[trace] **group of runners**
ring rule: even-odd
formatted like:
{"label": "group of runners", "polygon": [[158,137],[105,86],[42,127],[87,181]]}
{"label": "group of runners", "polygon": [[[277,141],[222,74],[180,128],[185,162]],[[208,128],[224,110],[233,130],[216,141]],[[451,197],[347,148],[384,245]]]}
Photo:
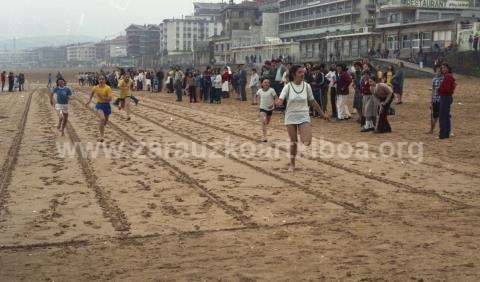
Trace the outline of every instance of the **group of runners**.
{"label": "group of runners", "polygon": [[[327,73],[323,65],[277,65],[273,66],[269,61],[258,75],[257,70],[252,70],[250,85],[253,104],[258,104],[262,133],[262,142],[267,142],[267,129],[274,111],[278,110],[283,112],[285,125],[290,141],[290,156],[289,169],[294,170],[299,141],[308,147],[312,142],[311,117],[321,117],[327,120],[343,121],[352,118],[345,100],[353,83],[354,94],[353,105],[357,113],[357,121],[361,124],[362,132],[372,131],[377,133],[392,132],[387,116],[393,114],[390,107],[396,96],[398,105],[402,103],[404,76],[402,64],[395,73],[393,66],[389,66],[385,72],[378,66],[373,66],[367,61],[355,62],[351,68],[344,65],[332,65]],[[111,103],[117,105],[120,111],[125,111],[126,119],[130,120],[130,101],[137,101],[130,91],[135,87],[129,73],[123,73],[118,83],[119,93],[117,97],[107,83],[105,76],[98,76],[98,84],[93,87],[86,104],[87,108],[95,97],[95,110],[99,119],[99,142],[104,142],[105,127],[112,112]],[[440,122],[440,139],[449,138],[451,129],[450,110],[456,85],[451,68],[446,64],[442,64],[432,82],[431,119],[431,127],[429,133],[433,132],[438,119]],[[68,117],[68,102],[72,92],[65,84],[65,80],[60,77],[55,88],[51,92],[51,103],[59,113],[58,127],[63,136]],[[175,74],[186,76],[187,86],[193,84],[192,80],[200,75],[190,76],[177,69]],[[207,75],[212,74],[208,67],[201,77],[205,80]],[[245,94],[240,93],[240,101],[246,101]],[[331,114],[328,109],[328,96],[330,97]],[[192,87],[188,92],[192,92],[196,89]],[[230,69],[225,68],[225,73]],[[243,71],[242,66],[238,70]]]}
{"label": "group of runners", "polygon": [[[96,78],[97,84],[93,88],[85,105],[87,108],[95,97],[95,111],[99,119],[99,135],[98,142],[104,142],[105,128],[108,123],[109,117],[112,112],[111,104],[118,106],[119,111],[124,111],[126,115],[126,120],[129,121],[131,112],[130,107],[131,103],[138,103],[138,99],[132,95],[131,91],[133,87],[133,81],[128,73],[123,73],[118,82],[119,94],[115,95],[111,87],[107,84],[107,80],[104,75],[100,75]],[[70,88],[66,86],[65,78],[61,77],[57,77],[57,86],[50,91],[50,99],[51,105],[55,108],[59,115],[58,128],[63,137],[68,119],[68,108],[69,102],[72,92]]]}

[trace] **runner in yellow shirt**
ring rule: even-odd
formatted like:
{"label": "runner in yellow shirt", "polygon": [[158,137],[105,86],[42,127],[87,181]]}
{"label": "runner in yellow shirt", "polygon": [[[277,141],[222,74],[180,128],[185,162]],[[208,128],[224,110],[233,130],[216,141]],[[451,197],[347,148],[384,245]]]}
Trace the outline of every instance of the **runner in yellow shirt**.
{"label": "runner in yellow shirt", "polygon": [[123,74],[118,84],[118,86],[120,90],[119,103],[120,101],[119,110],[123,110],[125,111],[127,116],[127,120],[130,120],[130,106],[131,90],[133,87],[133,81],[128,74]]}
{"label": "runner in yellow shirt", "polygon": [[115,97],[110,87],[106,84],[106,80],[104,76],[99,76],[99,85],[93,87],[91,94],[88,101],[86,104],[87,108],[95,95],[96,103],[96,107],[95,105],[96,112],[100,120],[99,125],[100,137],[98,141],[103,143],[104,139],[104,133],[105,127],[108,122],[108,118],[111,113],[111,108],[110,103]]}

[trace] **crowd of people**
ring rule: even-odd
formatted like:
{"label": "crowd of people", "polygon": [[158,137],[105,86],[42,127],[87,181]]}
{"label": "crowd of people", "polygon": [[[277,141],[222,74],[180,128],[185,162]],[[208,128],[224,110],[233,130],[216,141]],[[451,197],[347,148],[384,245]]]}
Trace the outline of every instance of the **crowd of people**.
{"label": "crowd of people", "polygon": [[25,74],[21,73],[16,74],[12,72],[7,73],[6,71],[0,71],[0,74],[1,92],[9,91],[8,92],[20,91],[20,92],[25,90]]}
{"label": "crowd of people", "polygon": [[[243,64],[234,69],[227,66],[223,68],[206,67],[203,72],[197,69],[189,69],[183,70],[179,67],[173,67],[165,75],[165,87],[167,93],[175,93],[176,101],[182,101],[183,96],[188,96],[190,103],[202,102],[213,104],[220,104],[222,99],[235,98],[242,102],[250,100],[253,105],[258,105],[262,131],[262,142],[267,142],[267,128],[274,111],[283,112],[285,125],[291,142],[290,153],[290,169],[295,169],[298,139],[307,146],[311,143],[311,117],[318,117],[339,122],[350,120],[355,116],[362,132],[387,133],[393,131],[387,117],[396,113],[392,105],[395,100],[397,105],[402,104],[405,75],[403,63],[397,65],[388,65],[384,70],[381,65],[373,65],[367,58],[349,65],[341,64],[331,64],[328,68],[323,64],[315,64],[294,65],[277,60],[266,61],[259,71],[254,68],[248,73]],[[133,69],[119,69],[112,72],[88,73],[79,74],[79,84],[93,86],[87,107],[94,97],[96,101],[95,109],[100,121],[100,133],[99,142],[103,142],[105,127],[112,112],[111,103],[117,106],[120,111],[125,111],[128,121],[130,117],[130,101],[138,103],[138,99],[133,95],[131,91],[163,91],[164,75],[162,71],[137,71]],[[446,64],[442,64],[432,82],[431,113],[431,127],[429,133],[433,133],[438,120],[440,125],[440,139],[449,138],[451,129],[450,110],[456,85],[451,68]],[[52,104],[59,112],[59,129],[63,132],[68,114],[68,102],[71,92],[65,85],[65,81],[59,73],[57,77],[57,86],[52,91]],[[354,96],[351,108],[348,102],[350,94]],[[119,94],[115,95],[111,88],[119,88]],[[247,98],[247,88],[252,94]],[[352,115],[350,108],[355,109]]]}

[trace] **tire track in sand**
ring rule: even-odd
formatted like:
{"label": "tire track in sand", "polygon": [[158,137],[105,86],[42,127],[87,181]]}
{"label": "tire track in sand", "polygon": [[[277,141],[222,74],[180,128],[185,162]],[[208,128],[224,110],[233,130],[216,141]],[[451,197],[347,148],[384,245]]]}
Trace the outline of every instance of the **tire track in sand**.
{"label": "tire track in sand", "polygon": [[[480,179],[480,175],[473,172],[461,170],[450,166],[446,167],[443,164],[443,162],[438,163],[434,163],[423,161],[421,164],[435,169],[441,168],[445,170],[453,173],[462,175],[467,176],[473,178]],[[221,117],[229,118],[229,119],[233,118],[240,121],[257,126],[258,126],[258,122],[254,122],[245,118],[237,116],[233,117],[228,115],[228,113],[218,109],[213,112],[214,113],[210,112],[199,109],[193,109],[195,111],[198,111],[205,114],[214,114]],[[158,103],[163,103],[171,105],[176,107],[180,107],[188,110],[192,110],[192,109],[182,104],[177,104],[170,101],[155,99],[145,95],[141,99],[151,102]],[[380,149],[376,146],[369,146],[368,151],[375,154],[380,154]],[[409,159],[407,158],[400,157],[396,151],[395,154],[392,156],[400,161],[409,161]],[[324,140],[333,143],[339,143],[343,141],[337,140],[323,137]],[[472,166],[469,164],[461,164],[463,165]],[[144,105],[143,103],[139,105]]]}
{"label": "tire track in sand", "polygon": [[[251,221],[249,217],[243,213],[243,211],[234,206],[230,205],[226,202],[219,196],[211,191],[195,179],[191,177],[184,171],[178,167],[163,158],[157,156],[153,159],[158,162],[163,166],[167,168],[169,172],[173,175],[180,181],[188,184],[199,190],[202,194],[206,196],[211,200],[226,213],[243,224],[243,225],[251,227],[257,225]],[[138,140],[111,121],[108,122],[110,126],[127,140],[133,143],[138,144],[142,144]],[[143,146],[143,150],[148,154],[150,150],[147,146]],[[80,100],[75,99],[74,102],[82,104]],[[94,114],[92,109],[91,113]]]}
{"label": "tire track in sand", "polygon": [[7,155],[7,157],[2,167],[0,177],[0,218],[3,212],[6,199],[8,195],[8,191],[7,189],[11,180],[12,174],[13,171],[17,162],[19,152],[22,139],[23,139],[26,124],[30,108],[32,97],[34,92],[38,92],[35,90],[30,92],[20,121],[18,125],[18,131],[13,140]]}
{"label": "tire track in sand", "polygon": [[[436,198],[444,202],[456,205],[462,208],[474,207],[469,204],[463,202],[440,194],[431,190],[423,190],[413,186],[383,177],[378,176],[363,172],[357,169],[346,166],[329,160],[325,160],[321,158],[317,158],[310,156],[303,156],[307,159],[315,161],[346,172],[350,173],[391,186],[405,190],[411,193]],[[170,111],[152,106],[143,104],[138,104],[142,107],[170,115],[207,127],[217,130],[261,144],[257,139],[250,136],[204,122]],[[280,150],[287,152],[286,148],[279,147]],[[269,144],[272,148],[276,148],[274,144]],[[155,122],[148,118],[150,122]],[[177,131],[173,132],[179,134]],[[137,115],[139,114],[135,113],[133,114]],[[147,118],[140,116],[145,119]],[[164,128],[168,130],[165,126]],[[196,140],[191,139],[192,141]]]}

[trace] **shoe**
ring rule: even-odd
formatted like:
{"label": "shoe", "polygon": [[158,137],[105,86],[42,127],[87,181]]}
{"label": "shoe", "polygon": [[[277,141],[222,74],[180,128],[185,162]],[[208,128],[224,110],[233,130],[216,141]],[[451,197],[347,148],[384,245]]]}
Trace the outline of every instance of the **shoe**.
{"label": "shoe", "polygon": [[363,128],[361,131],[362,133],[367,132],[374,131],[374,128]]}

